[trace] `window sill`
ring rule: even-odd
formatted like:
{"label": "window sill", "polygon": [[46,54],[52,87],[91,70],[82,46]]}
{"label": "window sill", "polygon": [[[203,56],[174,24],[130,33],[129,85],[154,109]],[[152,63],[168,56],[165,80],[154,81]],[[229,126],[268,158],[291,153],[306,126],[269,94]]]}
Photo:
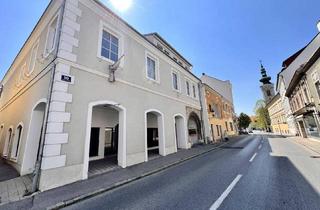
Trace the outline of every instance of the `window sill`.
{"label": "window sill", "polygon": [[111,65],[115,63],[114,61],[108,58],[101,56],[97,56],[98,58],[107,62],[111,64]]}
{"label": "window sill", "polygon": [[[97,55],[97,58],[101,60],[99,61],[104,61],[108,63],[108,65],[113,65],[115,62],[112,60],[99,55]],[[123,61],[125,59],[122,59],[122,61],[121,61],[119,66],[119,70],[122,69],[123,69]]]}
{"label": "window sill", "polygon": [[158,80],[153,79],[148,77],[146,77],[147,81],[149,81],[153,83],[160,84],[160,81]]}
{"label": "window sill", "polygon": [[172,89],[173,91],[174,92],[181,94],[181,91],[178,89],[173,89],[175,88]]}

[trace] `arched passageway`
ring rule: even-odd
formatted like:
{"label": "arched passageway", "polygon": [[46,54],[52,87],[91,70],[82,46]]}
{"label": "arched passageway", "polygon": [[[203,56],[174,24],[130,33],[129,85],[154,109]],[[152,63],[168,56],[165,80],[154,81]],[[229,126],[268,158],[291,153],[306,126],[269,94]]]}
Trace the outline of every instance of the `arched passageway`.
{"label": "arched passageway", "polygon": [[146,158],[145,156],[146,162],[150,156],[153,156],[159,154],[163,156],[165,155],[164,128],[163,115],[160,111],[156,110],[149,110],[145,112],[145,124],[146,126],[145,131],[145,135],[146,141],[145,139],[146,149]]}
{"label": "arched passageway", "polygon": [[94,102],[89,105],[85,148],[84,161],[83,180],[89,176],[95,174],[99,171],[107,171],[118,165],[124,168],[126,167],[126,151],[125,147],[126,131],[126,112],[124,107],[114,102],[103,101],[99,102]]}
{"label": "arched passageway", "polygon": [[197,114],[193,112],[189,115],[188,123],[188,127],[189,141],[191,144],[192,145],[200,143],[201,138],[201,123],[199,118]]}

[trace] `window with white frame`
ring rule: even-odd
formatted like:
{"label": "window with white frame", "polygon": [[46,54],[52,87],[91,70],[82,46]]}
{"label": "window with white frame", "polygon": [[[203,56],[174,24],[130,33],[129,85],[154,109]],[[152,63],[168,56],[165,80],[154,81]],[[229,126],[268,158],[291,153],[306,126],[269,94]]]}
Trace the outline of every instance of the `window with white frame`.
{"label": "window with white frame", "polygon": [[37,55],[38,47],[39,46],[38,43],[38,41],[33,47],[31,53],[30,59],[29,66],[28,70],[25,72],[26,76],[30,76],[34,70],[35,66],[35,63],[37,59]]}
{"label": "window with white frame", "polygon": [[193,97],[196,98],[196,88],[194,84],[193,85]]}
{"label": "window with white frame", "polygon": [[172,82],[173,88],[174,90],[179,91],[179,87],[178,80],[179,80],[178,75],[176,72],[172,72]]}
{"label": "window with white frame", "polygon": [[186,81],[186,92],[189,97],[190,95],[190,85],[189,81]]}
{"label": "window with white frame", "polygon": [[119,38],[114,35],[110,33],[105,30],[104,29],[102,33],[101,52],[101,56],[105,58],[109,59],[115,62],[118,60],[119,56]]}
{"label": "window with white frame", "polygon": [[146,62],[147,78],[148,78],[152,80],[157,80],[160,78],[157,78],[157,63],[156,59],[155,59],[149,55],[148,54],[146,58]]}
{"label": "window with white frame", "polygon": [[57,31],[58,25],[58,14],[50,23],[48,28],[46,44],[45,51],[45,56],[47,56],[54,50],[56,43],[57,36],[58,30]]}

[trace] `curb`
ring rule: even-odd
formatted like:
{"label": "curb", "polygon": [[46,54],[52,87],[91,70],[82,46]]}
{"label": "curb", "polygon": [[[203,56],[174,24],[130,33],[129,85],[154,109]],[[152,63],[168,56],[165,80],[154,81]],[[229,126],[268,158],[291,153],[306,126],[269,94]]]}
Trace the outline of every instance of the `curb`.
{"label": "curb", "polygon": [[151,171],[132,178],[122,181],[116,183],[109,187],[104,188],[85,194],[66,201],[60,202],[52,206],[45,208],[48,210],[55,210],[63,208],[71,205],[76,203],[90,198],[120,187],[128,184],[134,181],[136,181],[148,176],[150,176],[157,173],[165,170],[181,163],[185,162],[189,160],[205,154],[217,149],[230,142],[226,142],[221,144],[206,151],[188,157],[183,159],[181,159],[170,164],[165,165],[161,167]]}

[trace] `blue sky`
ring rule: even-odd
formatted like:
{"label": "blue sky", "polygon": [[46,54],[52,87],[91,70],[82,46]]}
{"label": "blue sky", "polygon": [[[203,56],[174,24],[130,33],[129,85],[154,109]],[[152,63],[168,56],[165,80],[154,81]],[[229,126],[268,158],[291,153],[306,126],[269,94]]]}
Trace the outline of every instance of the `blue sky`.
{"label": "blue sky", "polygon": [[[132,26],[142,33],[157,32],[162,36],[193,64],[195,74],[200,76],[202,72],[223,80],[230,80],[233,84],[233,90],[236,112],[244,112],[252,115],[255,102],[262,97],[258,81],[260,77],[259,60],[262,60],[269,74],[275,82],[276,73],[281,69],[282,61],[308,43],[317,33],[316,23],[320,18],[319,7],[320,9],[320,0],[268,0],[227,0],[133,0],[132,8],[124,12],[116,12]],[[50,0],[24,1],[12,1],[1,1],[0,14],[0,78],[2,78]],[[107,0],[102,1],[112,8]]]}

